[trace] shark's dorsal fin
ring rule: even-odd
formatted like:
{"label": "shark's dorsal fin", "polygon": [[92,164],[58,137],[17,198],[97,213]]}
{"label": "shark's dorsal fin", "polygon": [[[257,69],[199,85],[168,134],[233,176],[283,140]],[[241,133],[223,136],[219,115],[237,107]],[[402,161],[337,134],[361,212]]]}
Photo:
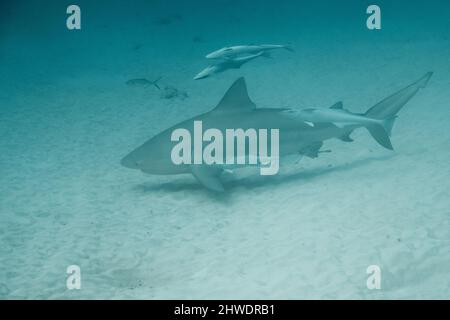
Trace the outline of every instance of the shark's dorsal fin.
{"label": "shark's dorsal fin", "polygon": [[245,80],[242,76],[241,78],[237,79],[233,84],[228,90],[222,99],[217,106],[213,111],[216,112],[241,112],[250,111],[256,108],[255,104],[251,101],[248,95]]}
{"label": "shark's dorsal fin", "polygon": [[329,108],[332,109],[336,109],[341,110],[343,109],[343,105],[342,101],[340,101],[336,103]]}

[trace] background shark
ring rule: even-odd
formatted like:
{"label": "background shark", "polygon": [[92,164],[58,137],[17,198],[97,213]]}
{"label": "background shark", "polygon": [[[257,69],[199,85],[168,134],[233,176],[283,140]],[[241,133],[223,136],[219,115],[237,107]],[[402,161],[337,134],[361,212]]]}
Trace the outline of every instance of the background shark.
{"label": "background shark", "polygon": [[252,60],[261,56],[269,57],[268,53],[261,51],[259,53],[242,57],[231,58],[222,61],[216,64],[209,66],[203,70],[194,77],[194,80],[199,80],[230,69],[238,69],[244,64]]}
{"label": "background shark", "polygon": [[293,52],[293,50],[290,46],[286,45],[281,45],[264,44],[260,45],[243,45],[228,47],[223,48],[215,51],[205,56],[208,59],[228,59],[242,55],[255,54],[261,52],[266,52],[270,50],[281,49],[285,49],[289,51]]}
{"label": "background shark", "polygon": [[171,160],[171,151],[176,142],[171,142],[171,133],[178,128],[184,128],[193,133],[193,123],[197,120],[202,121],[204,129],[215,128],[224,132],[228,128],[280,129],[280,156],[292,154],[304,155],[312,158],[317,157],[325,140],[336,138],[346,141],[352,141],[349,136],[354,130],[360,127],[366,127],[378,143],[384,147],[392,150],[392,146],[389,136],[395,117],[401,109],[420,89],[425,87],[433,73],[429,72],[417,81],[376,104],[363,115],[352,114],[342,110],[340,102],[333,106],[331,111],[320,111],[313,109],[299,111],[287,108],[257,108],[248,96],[246,84],[244,78],[237,79],[219,103],[215,109],[182,122],[161,132],[123,158],[120,163],[127,168],[140,170],[145,173],[160,175],[171,175],[189,173],[193,174],[202,185],[211,190],[223,193],[224,188],[220,180],[220,172],[228,166],[204,165],[174,165]]}

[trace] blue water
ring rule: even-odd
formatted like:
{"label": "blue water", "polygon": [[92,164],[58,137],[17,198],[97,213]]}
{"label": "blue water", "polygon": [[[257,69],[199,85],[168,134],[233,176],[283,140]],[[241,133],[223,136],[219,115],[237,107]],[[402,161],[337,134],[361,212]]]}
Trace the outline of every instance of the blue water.
{"label": "blue water", "polygon": [[[382,30],[368,30],[366,9],[373,1],[241,1],[237,0],[155,1],[53,1],[1,1],[0,7],[0,299],[162,298],[319,299],[450,299],[450,171],[449,167],[450,5],[449,1],[376,1],[381,8]],[[276,177],[260,177],[257,170],[239,170],[223,180],[227,192],[220,196],[203,189],[191,175],[151,176],[122,167],[119,159],[154,135],[183,120],[214,108],[233,81],[244,75],[250,96],[258,107],[328,107],[340,100],[352,112],[363,112],[381,100],[431,71],[435,72],[427,87],[419,92],[400,113],[392,135],[394,153],[381,148],[363,129],[352,134],[353,144],[331,139],[324,146],[333,152],[321,154],[318,159],[289,160]],[[210,63],[204,55],[225,46],[262,43],[289,44],[296,52],[274,51],[271,59],[259,58],[236,70],[231,70],[197,82],[192,78]],[[76,3],[81,9],[81,30],[66,29],[66,7]],[[66,283],[69,265],[80,266],[82,288],[70,290]],[[381,288],[372,290],[367,287],[367,268],[373,264],[381,269]],[[160,77],[161,90],[151,85],[126,83],[133,79],[146,79],[150,82]]]}

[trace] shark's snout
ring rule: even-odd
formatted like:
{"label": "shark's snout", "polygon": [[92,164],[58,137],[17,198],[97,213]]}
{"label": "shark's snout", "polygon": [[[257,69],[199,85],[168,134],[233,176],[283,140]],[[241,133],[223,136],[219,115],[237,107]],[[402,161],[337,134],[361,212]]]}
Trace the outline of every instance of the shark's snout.
{"label": "shark's snout", "polygon": [[205,74],[201,72],[202,73],[197,74],[193,79],[195,80],[199,80],[207,77],[209,76]]}
{"label": "shark's snout", "polygon": [[218,59],[222,58],[223,53],[229,50],[222,50],[224,49],[220,50],[210,53],[205,56],[208,59]]}
{"label": "shark's snout", "polygon": [[134,159],[135,158],[130,155],[128,155],[123,158],[122,158],[120,162],[122,166],[123,166],[130,169],[139,169],[141,164],[142,163],[138,160]]}
{"label": "shark's snout", "polygon": [[214,73],[215,67],[213,66],[209,66],[203,70],[194,77],[194,80],[197,80],[202,79],[208,77],[212,74]]}

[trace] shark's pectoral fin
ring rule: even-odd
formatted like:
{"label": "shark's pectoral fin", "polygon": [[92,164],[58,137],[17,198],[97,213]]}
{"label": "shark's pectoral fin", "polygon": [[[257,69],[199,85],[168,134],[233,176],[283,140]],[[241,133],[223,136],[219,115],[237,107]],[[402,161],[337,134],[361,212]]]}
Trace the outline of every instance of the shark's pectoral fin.
{"label": "shark's pectoral fin", "polygon": [[222,170],[219,168],[206,165],[191,165],[191,171],[195,178],[205,187],[210,190],[217,192],[224,192],[225,190],[220,180],[219,175]]}

